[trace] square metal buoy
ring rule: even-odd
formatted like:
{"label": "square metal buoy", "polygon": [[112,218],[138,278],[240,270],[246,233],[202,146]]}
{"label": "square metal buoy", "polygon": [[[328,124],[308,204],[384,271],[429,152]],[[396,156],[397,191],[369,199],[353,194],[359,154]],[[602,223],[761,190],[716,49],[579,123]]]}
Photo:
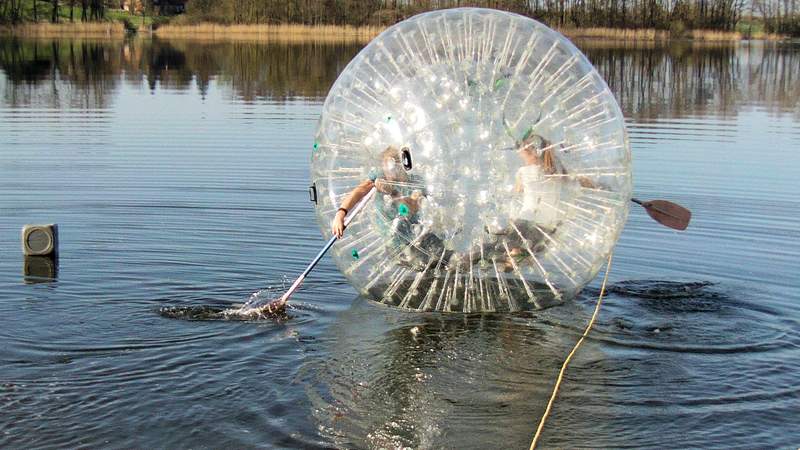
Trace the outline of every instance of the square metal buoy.
{"label": "square metal buoy", "polygon": [[24,225],[22,232],[22,248],[24,256],[56,256],[58,245],[58,230],[56,224],[34,225]]}

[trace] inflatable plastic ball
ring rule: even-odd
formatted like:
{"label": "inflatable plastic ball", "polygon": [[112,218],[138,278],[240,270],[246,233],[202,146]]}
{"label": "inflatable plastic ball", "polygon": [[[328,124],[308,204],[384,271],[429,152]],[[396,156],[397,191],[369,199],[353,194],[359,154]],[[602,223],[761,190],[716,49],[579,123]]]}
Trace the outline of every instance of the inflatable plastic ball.
{"label": "inflatable plastic ball", "polygon": [[424,13],[392,26],[371,41],[343,70],[325,100],[312,151],[311,178],[317,193],[316,214],[322,233],[331,236],[330,225],[342,201],[358,186],[371,181],[377,189],[334,247],[334,258],[340,270],[363,295],[388,305],[420,311],[480,312],[537,309],[571,298],[596,276],[616,242],[626,220],[631,192],[630,149],[621,111],[607,85],[583,54],[566,38],[542,24],[524,16],[487,9],[461,8]]}

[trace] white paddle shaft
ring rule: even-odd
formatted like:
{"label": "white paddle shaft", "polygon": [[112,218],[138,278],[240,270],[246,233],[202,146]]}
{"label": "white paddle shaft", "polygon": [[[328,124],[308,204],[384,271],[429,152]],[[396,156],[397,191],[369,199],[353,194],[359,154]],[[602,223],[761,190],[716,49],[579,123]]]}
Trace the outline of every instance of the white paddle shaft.
{"label": "white paddle shaft", "polygon": [[[331,238],[303,272],[295,281],[288,290],[281,298],[281,302],[286,302],[291,295],[299,288],[305,278],[318,263],[329,249],[333,246],[337,239],[335,235],[331,237]],[[346,214],[344,222],[344,226],[347,227],[355,217],[359,213],[374,194],[377,189],[373,186],[371,190],[359,201],[355,207]]]}

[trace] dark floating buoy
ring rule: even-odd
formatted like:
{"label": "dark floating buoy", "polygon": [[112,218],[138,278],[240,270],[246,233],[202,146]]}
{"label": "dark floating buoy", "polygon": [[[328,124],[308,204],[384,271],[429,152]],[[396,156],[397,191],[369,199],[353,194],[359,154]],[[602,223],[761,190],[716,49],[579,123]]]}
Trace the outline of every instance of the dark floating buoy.
{"label": "dark floating buoy", "polygon": [[34,225],[29,224],[22,227],[22,249],[25,256],[47,256],[56,257],[58,250],[58,229],[56,224]]}

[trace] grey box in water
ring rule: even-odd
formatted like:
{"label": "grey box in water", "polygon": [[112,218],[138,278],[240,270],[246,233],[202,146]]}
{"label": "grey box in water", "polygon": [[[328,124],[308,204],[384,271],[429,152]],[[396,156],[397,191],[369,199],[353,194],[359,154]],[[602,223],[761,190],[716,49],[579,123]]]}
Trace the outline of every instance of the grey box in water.
{"label": "grey box in water", "polygon": [[58,248],[58,229],[56,224],[34,225],[29,224],[22,227],[22,248],[24,256],[41,256],[56,255]]}

